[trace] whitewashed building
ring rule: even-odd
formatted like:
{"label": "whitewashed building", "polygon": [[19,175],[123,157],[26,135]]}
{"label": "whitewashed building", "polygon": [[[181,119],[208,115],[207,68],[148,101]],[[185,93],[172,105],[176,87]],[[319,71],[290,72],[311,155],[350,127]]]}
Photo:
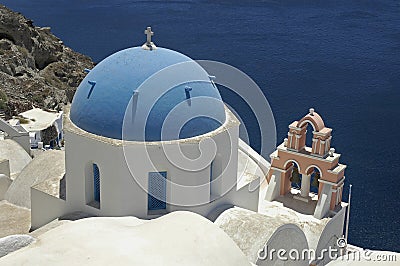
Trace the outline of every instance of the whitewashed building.
{"label": "whitewashed building", "polygon": [[[20,127],[24,128],[29,134],[30,144],[32,148],[37,148],[39,142],[42,142],[43,131],[53,126],[54,126],[57,132],[57,136],[54,140],[58,145],[60,141],[63,137],[62,124],[63,126],[62,117],[62,111],[59,112],[55,111],[46,111],[39,108],[34,108],[27,111],[20,113],[19,116],[25,118],[27,121],[27,123],[18,123]],[[13,119],[14,121],[17,119]]]}
{"label": "whitewashed building", "polygon": [[241,141],[239,146],[239,120],[226,108],[216,87],[205,70],[189,57],[172,50],[156,47],[150,40],[150,31],[148,31],[148,40],[143,46],[122,50],[106,58],[90,71],[77,89],[70,109],[65,111],[64,128],[66,170],[65,179],[65,199],[56,198],[32,187],[32,229],[37,228],[58,217],[78,210],[96,216],[120,216],[131,215],[141,218],[152,218],[177,210],[189,210],[207,217],[215,217],[215,213],[234,205],[256,211],[258,206],[260,177],[237,187],[238,157],[239,150],[247,154],[252,150]]}

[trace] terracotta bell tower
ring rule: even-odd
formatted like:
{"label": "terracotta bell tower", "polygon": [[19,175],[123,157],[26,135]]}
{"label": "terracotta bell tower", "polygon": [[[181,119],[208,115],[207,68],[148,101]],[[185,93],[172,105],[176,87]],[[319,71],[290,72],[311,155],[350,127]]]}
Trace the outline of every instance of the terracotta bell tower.
{"label": "terracotta bell tower", "polygon": [[[278,146],[276,151],[271,154],[271,167],[267,175],[268,187],[265,199],[271,201],[279,197],[291,192],[292,179],[294,175],[301,175],[301,187],[300,192],[293,196],[293,199],[308,202],[311,200],[310,191],[311,178],[313,178],[313,184],[318,188],[318,201],[313,215],[317,218],[323,218],[330,210],[334,210],[341,203],[343,186],[345,177],[344,176],[345,165],[339,163],[340,154],[335,153],[335,149],[331,148],[332,133],[332,129],[325,126],[324,122],[320,115],[311,108],[308,114],[301,119],[290,124],[289,129],[288,136],[281,145]],[[306,147],[307,127],[310,123],[313,129],[312,136],[312,147]]]}

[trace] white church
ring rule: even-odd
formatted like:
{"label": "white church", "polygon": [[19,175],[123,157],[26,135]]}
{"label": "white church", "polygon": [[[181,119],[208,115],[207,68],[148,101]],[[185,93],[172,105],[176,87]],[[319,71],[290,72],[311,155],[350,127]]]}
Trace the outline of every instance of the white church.
{"label": "white church", "polygon": [[31,189],[32,229],[36,229],[61,216],[78,211],[95,216],[125,216],[130,215],[146,219],[153,218],[178,210],[188,210],[212,219],[229,206],[237,206],[257,212],[259,197],[259,184],[266,174],[237,186],[240,150],[249,158],[256,153],[239,138],[239,121],[225,105],[212,78],[198,63],[186,56],[175,51],[155,46],[151,39],[153,33],[149,27],[145,32],[148,40],[143,46],[126,49],[109,56],[90,70],[78,88],[71,105],[65,112],[64,123],[65,155],[66,172],[62,184],[63,196],[56,198],[34,187]]}
{"label": "white church", "polygon": [[[65,150],[65,175],[63,165],[59,164],[57,175],[49,166],[41,178],[34,174],[20,174],[15,181],[6,180],[9,184],[5,196],[18,203],[27,199],[23,206],[31,207],[31,228],[39,239],[27,247],[0,259],[12,265],[27,263],[41,265],[54,265],[61,260],[67,263],[96,265],[103,264],[118,257],[119,262],[131,265],[165,264],[172,265],[192,265],[194,261],[201,261],[203,265],[317,265],[325,265],[333,259],[328,256],[316,256],[333,247],[336,255],[345,254],[350,206],[341,201],[345,165],[339,164],[340,155],[330,148],[331,129],[326,127],[322,119],[313,109],[301,119],[290,124],[288,136],[296,136],[297,142],[286,139],[271,155],[272,165],[239,138],[240,120],[224,103],[214,82],[215,77],[190,58],[176,51],[158,47],[151,40],[153,33],[150,27],[145,32],[148,38],[144,45],[119,51],[103,60],[90,70],[77,89],[71,105],[64,109],[63,123]],[[266,251],[283,249],[296,251],[315,250],[315,255],[306,258],[283,261],[277,257],[266,259]],[[306,148],[307,122],[313,125],[313,143],[322,143]],[[53,151],[44,151],[42,155],[55,157]],[[47,157],[38,156],[32,160],[33,164]],[[342,235],[347,210],[346,236]],[[22,191],[21,184],[26,187],[28,193],[12,193]],[[294,187],[292,183],[301,183],[301,189]],[[62,161],[64,153],[57,150]],[[318,188],[318,192],[310,191],[311,187]],[[153,254],[149,261],[147,254]]]}

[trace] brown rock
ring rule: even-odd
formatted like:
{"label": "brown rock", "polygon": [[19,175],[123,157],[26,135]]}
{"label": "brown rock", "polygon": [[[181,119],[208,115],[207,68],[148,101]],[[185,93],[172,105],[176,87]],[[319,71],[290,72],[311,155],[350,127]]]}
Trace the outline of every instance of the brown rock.
{"label": "brown rock", "polygon": [[82,71],[86,68],[92,68],[94,65],[90,58],[78,53],[63,45],[62,41],[51,33],[50,27],[35,27],[33,21],[26,18],[20,14],[12,11],[0,4],[0,92],[4,92],[7,98],[4,105],[0,103],[0,106],[6,106],[4,111],[7,118],[29,109],[33,106],[37,107],[53,109],[62,109],[63,105],[72,100],[72,97],[77,87],[86,74]]}

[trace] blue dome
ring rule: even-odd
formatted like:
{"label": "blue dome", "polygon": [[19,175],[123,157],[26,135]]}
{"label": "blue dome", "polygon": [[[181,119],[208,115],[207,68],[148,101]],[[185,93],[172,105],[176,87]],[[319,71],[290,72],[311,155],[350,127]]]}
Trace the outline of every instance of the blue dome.
{"label": "blue dome", "polygon": [[221,126],[225,120],[224,104],[216,87],[210,80],[207,72],[193,60],[183,54],[164,48],[158,48],[154,50],[145,50],[140,47],[136,47],[120,51],[108,57],[95,66],[87,75],[78,87],[71,105],[70,118],[73,123],[80,128],[91,133],[109,138],[139,141],[163,141],[188,138],[200,135],[214,130]]}

